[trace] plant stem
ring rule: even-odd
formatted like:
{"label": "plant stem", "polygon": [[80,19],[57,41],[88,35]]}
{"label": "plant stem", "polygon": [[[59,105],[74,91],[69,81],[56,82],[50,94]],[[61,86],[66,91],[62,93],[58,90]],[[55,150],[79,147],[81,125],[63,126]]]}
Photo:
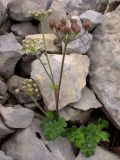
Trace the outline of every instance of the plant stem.
{"label": "plant stem", "polygon": [[[50,62],[47,54],[47,50],[45,38],[44,25],[44,21],[42,22],[41,20],[41,28],[43,39],[44,47],[45,51],[45,55],[47,59],[48,65],[50,70],[51,76],[48,77],[51,79],[53,86],[55,86],[55,83],[53,74]],[[57,100],[58,98],[57,97],[58,93],[57,95],[57,91],[55,88],[54,93],[56,105],[56,111],[57,109]]]}
{"label": "plant stem", "polygon": [[53,81],[51,77],[44,64],[40,58],[39,55],[36,54],[36,55],[38,58],[45,71],[52,83],[53,83]]}
{"label": "plant stem", "polygon": [[65,42],[65,46],[63,54],[62,62],[61,67],[60,75],[58,89],[57,98],[56,111],[56,115],[58,118],[59,114],[59,102],[60,92],[62,80],[63,74],[64,64],[66,52],[67,46],[67,44],[69,43]]}
{"label": "plant stem", "polygon": [[52,71],[51,65],[47,54],[47,50],[45,38],[44,25],[43,23],[45,22],[41,22],[41,28],[43,39],[44,47],[45,51],[45,55],[47,59],[48,64],[50,71],[53,82],[54,82],[54,77]]}
{"label": "plant stem", "polygon": [[40,109],[42,113],[46,116],[46,112],[42,109],[38,103],[32,95],[29,95],[38,108]]}
{"label": "plant stem", "polygon": [[[39,55],[36,54],[41,64],[46,72],[46,73],[51,81],[54,86],[55,84],[54,79],[52,79],[45,66],[39,56]],[[57,103],[57,90],[55,88],[54,93],[55,99],[56,105]]]}

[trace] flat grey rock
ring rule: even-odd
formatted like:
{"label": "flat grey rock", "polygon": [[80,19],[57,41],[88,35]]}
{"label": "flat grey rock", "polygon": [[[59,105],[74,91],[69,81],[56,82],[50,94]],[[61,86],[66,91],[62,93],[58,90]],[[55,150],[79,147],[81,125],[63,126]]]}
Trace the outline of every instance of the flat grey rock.
{"label": "flat grey rock", "polygon": [[4,122],[8,127],[17,129],[18,128],[26,128],[31,124],[33,119],[34,113],[32,110],[25,108],[21,108],[15,109],[11,107],[3,107],[1,104],[0,106],[0,114],[3,119]]}
{"label": "flat grey rock", "polygon": [[20,1],[13,0],[8,4],[8,8],[10,12],[10,15],[13,20],[20,21],[24,21],[28,20],[33,19],[32,14],[30,14],[34,11],[38,10],[45,9],[45,8],[47,4],[47,0],[41,0],[43,1],[37,0],[20,0]]}
{"label": "flat grey rock", "polygon": [[77,160],[119,160],[120,158],[120,157],[111,152],[110,152],[104,148],[98,147],[97,147],[95,155],[90,157],[91,158],[86,158],[80,154],[78,156],[76,159]]}
{"label": "flat grey rock", "polygon": [[[0,118],[0,139],[4,138],[8,135],[14,132],[14,130],[6,126],[3,121],[1,117]],[[1,160],[1,159],[0,158],[0,160]]]}
{"label": "flat grey rock", "polygon": [[[64,141],[63,140],[58,142],[59,141],[54,142],[50,144],[47,144],[50,146],[46,147],[44,141],[41,141],[43,140],[37,138],[34,131],[30,126],[29,128],[22,130],[19,131],[15,134],[7,141],[3,144],[2,149],[2,150],[6,152],[6,154],[12,157],[17,160],[75,160],[75,158],[74,157],[70,157],[69,154],[73,156],[72,152],[71,154],[70,151],[72,150],[69,150],[70,144],[69,144]],[[69,151],[68,153],[66,152],[65,151],[63,155],[63,149],[66,149],[64,150]],[[52,149],[47,149],[50,148]],[[63,146],[62,144],[63,142]],[[56,145],[56,149],[55,147]],[[66,144],[66,147],[65,145]],[[66,148],[67,147],[69,148]]]}
{"label": "flat grey rock", "polygon": [[35,34],[39,33],[38,29],[35,25],[34,27],[33,24],[29,22],[25,22],[21,23],[15,24],[11,26],[11,30],[15,35],[19,36],[24,37],[31,34]]}
{"label": "flat grey rock", "polygon": [[[89,65],[90,65],[88,57],[85,54],[84,56],[79,54],[72,54],[70,55],[66,55],[65,63],[64,67],[62,83],[60,95],[59,109],[61,109],[65,107],[67,105],[79,101],[81,97],[81,90],[85,87],[86,83],[86,76],[88,75]],[[38,60],[37,60],[32,63],[32,69],[31,76],[37,83],[38,84],[45,103],[49,110],[56,110],[55,105],[54,93],[52,89],[50,87],[51,82],[48,77],[48,76]],[[59,78],[60,74],[61,63],[62,59],[62,55],[59,55],[55,54],[53,55],[48,55],[50,60],[50,62],[52,65],[53,74],[55,78],[55,82],[58,83]],[[41,58],[43,62],[44,64],[45,62],[47,69],[48,67],[46,60],[46,57],[45,59],[44,54]]]}
{"label": "flat grey rock", "polygon": [[0,151],[0,160],[13,160],[13,158],[6,155],[5,154],[3,151]]}
{"label": "flat grey rock", "polygon": [[102,19],[102,14],[98,12],[92,10],[88,10],[86,11],[79,16],[79,17],[81,20],[84,19],[88,19],[91,23],[91,28],[90,26],[89,31],[94,29],[97,25],[101,23]]}
{"label": "flat grey rock", "polygon": [[11,77],[14,73],[15,67],[17,63],[22,56],[23,54],[22,50],[22,46],[19,44],[15,38],[15,36],[11,33],[8,34],[0,36],[0,75],[7,79]]}

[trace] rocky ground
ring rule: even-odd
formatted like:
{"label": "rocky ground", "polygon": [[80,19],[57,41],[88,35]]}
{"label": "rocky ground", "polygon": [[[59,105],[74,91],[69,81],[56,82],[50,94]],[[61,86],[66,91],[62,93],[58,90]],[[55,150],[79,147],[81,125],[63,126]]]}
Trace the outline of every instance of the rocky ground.
{"label": "rocky ground", "polygon": [[[119,160],[120,148],[119,135],[120,137],[120,5],[120,0],[49,0],[0,0],[0,81],[0,160],[104,160]],[[100,146],[97,147],[96,154],[90,158],[85,158],[79,153],[76,154],[69,142],[64,138],[60,137],[56,141],[50,142],[46,142],[43,138],[42,131],[38,125],[40,120],[40,115],[35,105],[30,98],[22,93],[16,93],[15,89],[23,87],[21,82],[28,78],[28,79],[32,78],[38,83],[41,93],[37,98],[38,102],[44,107],[45,105],[50,111],[55,111],[54,95],[49,87],[49,80],[39,63],[39,62],[35,57],[31,58],[27,57],[22,50],[21,42],[27,35],[35,39],[42,39],[41,33],[39,35],[40,26],[37,21],[32,19],[31,14],[32,11],[51,8],[55,12],[48,19],[45,26],[46,33],[45,37],[47,44],[47,50],[49,54],[49,58],[52,64],[53,73],[56,81],[58,81],[62,56],[61,54],[64,48],[64,44],[56,42],[56,36],[52,34],[48,26],[48,22],[52,20],[58,21],[67,15],[74,16],[78,15],[81,24],[82,19],[86,18],[90,20],[92,24],[89,30],[85,35],[69,44],[67,51],[63,77],[59,108],[60,108],[60,115],[68,121],[79,121],[80,124],[85,124],[101,114],[108,119],[112,127],[110,131],[111,135],[111,142],[113,145],[102,144],[102,146],[107,146],[107,148],[116,147],[116,155],[109,150]],[[114,139],[114,130],[117,134],[117,141],[115,144],[116,139]],[[82,28],[80,33],[84,32],[84,28]],[[45,64],[46,62],[43,55],[42,57]],[[43,46],[40,49],[44,51]]]}

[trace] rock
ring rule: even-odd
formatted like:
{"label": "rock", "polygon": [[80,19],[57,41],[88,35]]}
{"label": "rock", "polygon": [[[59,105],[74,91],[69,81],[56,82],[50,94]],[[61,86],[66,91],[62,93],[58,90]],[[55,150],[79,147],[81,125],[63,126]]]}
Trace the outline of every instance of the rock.
{"label": "rock", "polygon": [[34,103],[28,103],[30,104],[25,104],[24,107],[30,109],[32,109],[33,110],[37,108],[36,104]]}
{"label": "rock", "polygon": [[71,104],[71,106],[66,107],[60,111],[60,116],[65,118],[68,122],[69,120],[73,121],[75,120],[80,121],[81,124],[83,124],[87,122],[90,118],[90,115],[93,110],[94,109],[98,109],[96,108],[102,107],[102,105],[96,98],[93,92],[94,91],[92,91],[86,87],[82,89],[81,95],[81,99],[76,103]]}
{"label": "rock", "polygon": [[4,82],[0,80],[0,103],[2,104],[6,102],[6,101],[9,97],[7,92],[7,88],[5,83]]}
{"label": "rock", "polygon": [[102,105],[97,99],[95,96],[95,95],[92,90],[88,89],[90,88],[84,87],[86,88],[83,88],[81,95],[81,100],[80,98],[79,102],[75,103],[72,105],[74,109],[75,108],[81,110],[86,111],[90,109],[96,109],[102,107]]}
{"label": "rock", "polygon": [[[23,104],[27,103],[32,102],[32,100],[30,96],[25,94],[26,93],[20,92],[18,92],[17,94],[16,89],[21,89],[23,87],[23,83],[26,79],[27,78],[23,78],[16,75],[14,75],[14,76],[10,78],[7,82],[8,91],[13,95],[14,95],[14,96],[17,100],[19,103]],[[37,94],[35,98],[37,99],[35,100],[39,100],[41,95]]]}
{"label": "rock", "polygon": [[7,7],[8,3],[9,3],[13,0],[0,0],[4,7],[7,9]]}
{"label": "rock", "polygon": [[26,128],[31,124],[33,119],[34,113],[33,111],[26,108],[21,108],[15,109],[11,107],[8,107],[6,108],[1,105],[0,106],[0,113],[6,125],[11,128]]}
{"label": "rock", "polygon": [[11,30],[15,35],[19,36],[24,37],[31,34],[37,34],[38,33],[38,29],[35,25],[34,27],[33,24],[29,22],[25,22],[21,23],[15,24],[11,26]]}
{"label": "rock", "polygon": [[[23,106],[19,104],[15,104],[17,105],[10,106],[8,107],[13,107],[15,109],[23,108]],[[10,103],[10,105],[11,105],[11,104]]]}
{"label": "rock", "polygon": [[7,141],[3,144],[2,149],[2,150],[6,152],[6,154],[12,157],[17,160],[58,160],[59,155],[57,153],[56,151],[57,159],[50,151],[45,145],[43,141],[42,140],[37,138],[35,134],[33,129],[30,126],[29,128],[22,130],[19,131],[15,134]]}
{"label": "rock", "polygon": [[[50,53],[54,53],[52,54],[56,53],[56,54],[60,53],[60,48],[55,45],[55,40],[56,42],[57,38],[54,34],[45,34],[46,45],[47,51]],[[30,38],[34,40],[37,40],[40,44],[41,42],[40,49],[42,51],[44,51],[43,37],[42,34],[36,34],[34,35],[30,35],[25,38]]]}
{"label": "rock", "polygon": [[13,160],[12,157],[6,156],[4,152],[2,151],[0,151],[0,160]]}
{"label": "rock", "polygon": [[65,118],[68,122],[70,120],[72,121],[77,120],[75,121],[80,121],[81,124],[83,124],[87,122],[90,118],[90,115],[93,110],[94,109],[98,109],[96,108],[102,107],[102,105],[96,98],[92,90],[91,90],[86,87],[82,89],[81,95],[81,99],[76,103],[71,104],[71,106],[66,107],[60,111],[60,116]]}
{"label": "rock", "polygon": [[[83,54],[87,53],[91,45],[92,41],[92,35],[88,33],[85,33],[83,36],[69,43],[67,48],[67,52],[68,54],[72,53],[76,53]],[[62,43],[62,47],[63,49],[61,50],[64,50],[64,43]]]}
{"label": "rock", "polygon": [[47,143],[47,145],[50,149],[53,154],[56,158],[58,160],[75,160],[75,157],[71,146],[67,139],[65,138],[59,137],[61,138],[57,138],[55,141],[51,141]]}
{"label": "rock", "polygon": [[7,18],[7,14],[6,10],[1,1],[0,2],[0,26]]}
{"label": "rock", "polygon": [[10,11],[10,16],[13,20],[20,21],[24,21],[28,20],[33,19],[32,14],[30,14],[34,11],[38,10],[45,9],[47,2],[47,0],[42,1],[38,0],[19,0],[21,1],[12,0],[8,5],[9,13]]}
{"label": "rock", "polygon": [[0,35],[5,35],[9,33],[10,32],[11,24],[12,23],[11,19],[8,19],[4,22],[3,22],[0,28]]}
{"label": "rock", "polygon": [[102,21],[102,25],[97,28],[94,33],[94,37],[92,46],[90,52],[89,50],[89,55],[91,63],[90,74],[90,82],[92,87],[98,98],[103,104],[107,112],[105,110],[106,115],[111,117],[119,128],[120,130],[120,80],[119,82],[120,73],[120,31],[119,33],[120,24],[118,20],[120,16],[120,6],[116,11],[108,13],[109,14],[104,15]]}
{"label": "rock", "polygon": [[107,0],[91,0],[93,1],[85,0],[87,1],[83,0],[65,0],[67,1],[61,0],[54,0],[53,5],[52,3],[51,9],[60,11],[64,11],[70,13],[75,10],[80,11],[78,12],[82,13],[87,10],[89,9],[92,10],[100,12],[103,12],[105,9],[107,5]]}
{"label": "rock", "polygon": [[0,36],[0,75],[7,79],[11,77],[14,73],[15,67],[17,63],[23,54],[22,49],[21,51],[22,47],[17,41],[15,38],[15,36],[11,33],[6,35]]}
{"label": "rock", "polygon": [[87,158],[83,157],[80,153],[76,159],[77,160],[104,160],[102,159],[107,160],[119,160],[120,159],[119,156],[116,155],[111,152],[110,152],[107,150],[103,148],[99,147],[98,146],[95,154],[96,155],[89,157],[91,158]]}
{"label": "rock", "polygon": [[6,84],[2,81],[0,79],[0,95],[3,96],[6,94],[7,90]]}
{"label": "rock", "polygon": [[[8,135],[14,132],[14,130],[10,128],[9,128],[6,126],[0,116],[0,139],[4,138]],[[1,160],[1,159],[0,158],[0,160]]]}
{"label": "rock", "polygon": [[101,23],[102,19],[102,14],[98,12],[92,10],[88,10],[86,11],[78,17],[81,19],[82,21],[82,19],[86,19],[90,20],[91,24],[91,26],[89,30],[93,30],[97,25]]}
{"label": "rock", "polygon": [[92,109],[90,110],[85,111],[73,108],[74,107],[69,106],[67,107],[66,107],[61,110],[60,111],[60,116],[65,118],[66,121],[78,121],[82,124],[84,124],[90,119],[90,115],[92,111]]}
{"label": "rock", "polygon": [[[86,83],[86,77],[88,73],[90,63],[88,58],[85,54],[85,56],[77,54],[73,54],[69,55],[66,55],[65,63],[64,67],[62,83],[61,88],[59,105],[59,109],[61,109],[67,105],[79,101],[81,97],[81,90],[85,87]],[[49,110],[55,110],[55,103],[54,94],[53,90],[49,87],[51,83],[51,82],[48,77],[48,76],[39,62],[39,60],[37,60],[32,63],[32,68],[31,77],[36,81],[39,86],[45,103]],[[50,60],[50,62],[52,65],[53,74],[55,78],[55,82],[58,83],[59,78],[60,74],[61,63],[62,59],[62,55],[48,55]],[[48,67],[45,56],[43,55],[41,58],[41,59],[46,66],[48,69]]]}
{"label": "rock", "polygon": [[71,16],[76,15],[76,12],[78,16],[79,15],[83,13],[85,11],[89,9],[89,10],[93,10],[96,11],[101,12],[103,13],[106,8],[107,4],[107,1],[109,0],[91,0],[93,1],[87,0],[54,0],[50,8],[52,11],[53,9],[53,14],[48,18],[45,28],[47,33],[51,32],[51,30],[49,28],[49,22],[53,21],[57,22],[61,20],[60,19],[64,18],[69,14]]}

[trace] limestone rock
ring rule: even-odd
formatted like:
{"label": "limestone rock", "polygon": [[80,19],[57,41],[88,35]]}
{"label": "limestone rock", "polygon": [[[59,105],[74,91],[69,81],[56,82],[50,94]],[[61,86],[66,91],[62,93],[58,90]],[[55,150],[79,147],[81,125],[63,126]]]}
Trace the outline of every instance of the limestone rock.
{"label": "limestone rock", "polygon": [[10,96],[8,96],[6,84],[2,81],[0,79],[0,102],[1,104],[5,103],[5,102],[8,98]]}
{"label": "limestone rock", "polygon": [[51,141],[47,143],[47,145],[50,149],[51,150],[53,155],[55,156],[57,160],[75,160],[75,157],[71,146],[69,142],[66,138],[59,137],[59,139],[58,137],[55,141]]}
{"label": "limestone rock", "polygon": [[[47,51],[50,53],[54,53],[52,54],[57,53],[55,54],[60,53],[60,48],[55,45],[55,40],[57,40],[57,37],[53,34],[45,34],[46,45]],[[37,34],[33,35],[30,35],[25,38],[30,38],[36,40],[40,43],[41,43],[40,46],[40,50],[43,51],[44,51],[43,37],[42,34]]]}
{"label": "limestone rock", "polygon": [[7,13],[5,8],[2,2],[0,0],[0,26],[7,18]]}
{"label": "limestone rock", "polygon": [[[3,149],[6,153],[8,155],[12,157],[14,158],[12,159],[23,160],[58,160],[61,155],[57,151],[56,153],[57,159],[55,156],[51,151],[47,148],[42,140],[37,138],[35,134],[33,129],[30,126],[29,128],[19,131],[14,135],[7,141],[6,141],[2,147],[2,151]],[[70,160],[72,160],[71,158]]]}
{"label": "limestone rock", "polygon": [[[68,54],[72,53],[76,53],[83,54],[87,53],[91,45],[92,41],[92,35],[88,33],[85,33],[83,36],[69,43],[67,48],[67,52]],[[64,50],[64,43],[62,43],[62,47],[63,49],[61,50]]]}
{"label": "limestone rock", "polygon": [[94,0],[90,1],[88,0],[84,1],[86,0],[65,0],[67,1],[61,0],[54,0],[53,4],[51,5],[51,9],[61,11],[67,12],[66,11],[69,13],[75,10],[77,10],[81,13],[82,13],[87,10],[89,9],[92,10],[97,11],[101,12],[99,11],[104,11],[107,5],[107,0]]}
{"label": "limestone rock", "polygon": [[77,160],[104,160],[102,159],[107,160],[111,160],[109,159],[114,160],[119,160],[120,158],[120,157],[119,157],[111,152],[108,152],[110,151],[103,149],[105,148],[97,147],[97,149],[95,155],[90,157],[91,158],[87,158],[83,157],[80,153],[76,159]]}
{"label": "limestone rock", "polygon": [[71,106],[66,107],[60,111],[60,116],[65,118],[67,121],[71,120],[75,120],[80,121],[81,124],[83,124],[87,122],[89,120],[91,112],[94,110],[92,109],[96,109],[102,106],[102,105],[96,98],[93,92],[94,91],[92,91],[86,87],[82,89],[81,95],[81,99],[76,103],[71,104]]}
{"label": "limestone rock", "polygon": [[9,8],[11,18],[14,20],[19,21],[24,21],[28,20],[33,19],[32,16],[31,12],[32,13],[34,11],[38,10],[45,9],[47,2],[47,0],[41,0],[43,1],[37,0],[22,0],[18,1],[20,0],[15,1],[17,0],[12,0],[8,5],[8,10]]}
{"label": "limestone rock", "polygon": [[0,151],[0,160],[13,160],[12,157],[6,156],[4,152],[2,151]]}
{"label": "limestone rock", "polygon": [[13,0],[0,0],[4,7],[7,9],[7,7],[8,3],[9,3]]}
{"label": "limestone rock", "polygon": [[[59,109],[61,109],[67,105],[79,101],[81,97],[81,90],[85,87],[86,83],[86,77],[88,73],[90,63],[88,57],[86,56],[81,55],[77,54],[73,54],[69,55],[66,55],[65,63],[64,67],[62,83],[61,88],[60,96]],[[40,87],[41,93],[44,99],[44,101],[49,110],[55,110],[55,104],[54,93],[52,89],[50,87],[51,82],[48,77],[48,76],[41,65],[38,60],[37,60],[32,63],[32,70],[31,75],[32,79],[34,79]],[[48,55],[50,60],[50,62],[52,65],[53,74],[55,78],[55,82],[58,83],[59,78],[60,74],[61,63],[62,59],[62,55]],[[45,56],[43,55],[41,58],[41,59],[47,68],[48,68],[48,64],[47,64]]]}
{"label": "limestone rock", "polygon": [[[14,96],[17,100],[18,102],[23,104],[26,103],[24,104],[31,102],[32,102],[32,101],[29,95],[26,95],[26,94],[22,92],[18,92],[17,94],[16,89],[21,89],[23,87],[23,83],[25,80],[25,78],[20,77],[16,75],[15,75],[9,79],[7,83],[8,90],[13,96],[14,94]],[[35,96],[36,100],[39,100],[41,95],[37,94],[36,98]]]}
{"label": "limestone rock", "polygon": [[120,74],[120,31],[119,33],[120,24],[118,20],[120,16],[120,6],[116,11],[108,13],[109,14],[104,15],[102,21],[102,25],[97,28],[94,33],[94,37],[93,42],[91,49],[89,53],[90,61],[91,61],[90,78],[91,85],[98,98],[103,104],[107,112],[105,112],[107,116],[110,115],[111,117],[119,128],[120,128],[120,80],[119,82]]}
{"label": "limestone rock", "polygon": [[8,127],[15,128],[26,128],[31,124],[33,119],[34,113],[32,110],[25,108],[21,108],[15,109],[11,107],[8,107],[6,108],[1,105],[0,106],[0,113],[5,123]]}
{"label": "limestone rock", "polygon": [[91,24],[91,26],[89,30],[90,30],[94,29],[97,25],[101,23],[102,19],[102,14],[98,12],[92,10],[88,10],[86,11],[78,17],[81,19],[86,19],[90,20]]}
{"label": "limestone rock", "polygon": [[0,36],[0,75],[7,79],[11,77],[14,73],[15,67],[17,63],[23,54],[22,49],[21,51],[22,47],[17,41],[15,38],[15,36],[11,33],[6,35]]}
{"label": "limestone rock", "polygon": [[74,12],[78,12],[76,13],[81,14],[85,11],[89,9],[90,10],[92,10],[100,12],[104,12],[105,8],[106,10],[107,2],[109,0],[91,0],[93,1],[87,0],[54,0],[50,8],[52,11],[53,9],[53,14],[48,18],[45,28],[47,33],[51,32],[50,31],[49,27],[48,27],[49,22],[53,21],[57,22],[61,19],[66,17],[69,13],[70,16],[75,15]]}
{"label": "limestone rock", "polygon": [[5,137],[10,134],[14,132],[14,130],[10,128],[9,128],[6,126],[0,116],[0,139]]}
{"label": "limestone rock", "polygon": [[59,113],[61,117],[64,117],[66,121],[78,121],[82,124],[86,123],[90,118],[90,115],[92,111],[92,109],[85,111],[78,109],[73,108],[72,106],[67,106],[69,107],[66,107],[59,111],[61,112]]}
{"label": "limestone rock", "polygon": [[73,106],[73,108],[79,109],[85,111],[89,110],[90,109],[94,109],[92,108],[96,109],[100,107],[102,107],[102,105],[97,99],[95,96],[95,95],[92,90],[88,89],[90,88],[84,87],[86,88],[83,88],[81,95],[81,100],[80,98],[79,102],[75,103],[71,106]]}
{"label": "limestone rock", "polygon": [[34,27],[33,24],[29,22],[25,22],[21,23],[15,24],[11,26],[11,30],[15,35],[19,36],[24,37],[31,34],[37,34],[38,33],[38,29],[35,25]]}

